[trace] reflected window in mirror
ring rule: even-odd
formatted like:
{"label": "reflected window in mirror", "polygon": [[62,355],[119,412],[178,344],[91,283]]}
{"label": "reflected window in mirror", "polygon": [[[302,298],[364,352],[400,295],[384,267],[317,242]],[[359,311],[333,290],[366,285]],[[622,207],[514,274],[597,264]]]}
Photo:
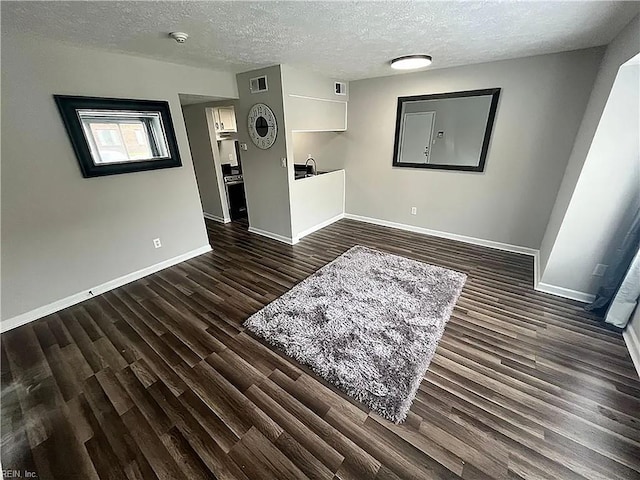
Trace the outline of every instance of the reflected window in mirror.
{"label": "reflected window in mirror", "polygon": [[426,168],[480,172],[484,171],[485,163],[498,104],[500,88],[404,97],[398,97],[393,166],[399,167]]}

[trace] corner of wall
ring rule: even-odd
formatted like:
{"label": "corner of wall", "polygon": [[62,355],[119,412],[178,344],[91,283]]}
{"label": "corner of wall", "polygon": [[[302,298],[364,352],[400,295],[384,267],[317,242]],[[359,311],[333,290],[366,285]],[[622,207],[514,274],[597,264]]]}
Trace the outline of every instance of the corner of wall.
{"label": "corner of wall", "polygon": [[[640,49],[637,40],[640,35],[640,14],[631,20],[606,48],[586,106],[580,126],[575,138],[574,143],[557,196],[550,215],[540,247],[540,280],[543,280],[553,254],[554,249],[574,195],[587,158],[588,153],[619,69],[625,62],[637,54]],[[567,298],[591,298],[591,293],[578,292],[560,287],[543,283],[553,290],[574,292]]]}
{"label": "corner of wall", "polygon": [[[264,68],[236,74],[239,98],[237,112],[238,120],[238,141],[247,144],[247,150],[242,153],[243,169],[249,221],[250,226],[257,232],[264,232],[283,238],[292,238],[290,202],[290,192],[288,166],[286,170],[281,167],[282,158],[287,158],[287,140],[282,89],[282,70],[280,64]],[[251,107],[258,103],[264,103],[272,110],[276,118],[278,131],[275,142],[268,150],[262,150],[255,146],[250,138],[245,120]],[[249,79],[260,75],[268,75],[268,91],[251,93],[249,89]]]}

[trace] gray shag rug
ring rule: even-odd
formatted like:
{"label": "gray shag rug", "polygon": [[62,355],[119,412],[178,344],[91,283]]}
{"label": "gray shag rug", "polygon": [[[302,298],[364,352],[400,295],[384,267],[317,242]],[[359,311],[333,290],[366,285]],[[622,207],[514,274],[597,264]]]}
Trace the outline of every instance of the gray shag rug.
{"label": "gray shag rug", "polygon": [[350,396],[389,420],[398,423],[404,420],[431,360],[466,279],[465,274],[360,246],[355,246],[249,318],[245,323],[248,330],[306,366]]}

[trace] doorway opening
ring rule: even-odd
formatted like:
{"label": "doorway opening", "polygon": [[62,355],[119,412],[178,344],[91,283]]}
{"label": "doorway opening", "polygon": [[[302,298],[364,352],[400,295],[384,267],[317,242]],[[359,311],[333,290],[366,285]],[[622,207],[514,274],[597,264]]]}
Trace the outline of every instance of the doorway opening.
{"label": "doorway opening", "polygon": [[179,94],[197,181],[205,218],[223,223],[234,221],[244,221],[248,215],[242,168],[242,159],[237,137],[237,125],[236,114],[237,100],[184,94]]}

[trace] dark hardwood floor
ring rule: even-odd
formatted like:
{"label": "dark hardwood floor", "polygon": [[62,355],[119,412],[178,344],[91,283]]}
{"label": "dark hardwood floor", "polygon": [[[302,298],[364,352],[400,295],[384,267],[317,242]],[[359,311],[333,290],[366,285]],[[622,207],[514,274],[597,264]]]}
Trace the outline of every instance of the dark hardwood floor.
{"label": "dark hardwood floor", "polygon": [[[603,329],[576,303],[532,290],[532,258],[347,220],[343,220],[309,236],[293,247],[248,233],[245,225],[207,223],[213,251],[2,335],[2,465],[5,470],[35,471],[40,479],[299,479],[484,479],[640,479],[640,383],[620,334]],[[470,276],[405,423],[397,426],[373,414],[243,332],[242,323],[247,317],[356,243],[466,272]]]}

